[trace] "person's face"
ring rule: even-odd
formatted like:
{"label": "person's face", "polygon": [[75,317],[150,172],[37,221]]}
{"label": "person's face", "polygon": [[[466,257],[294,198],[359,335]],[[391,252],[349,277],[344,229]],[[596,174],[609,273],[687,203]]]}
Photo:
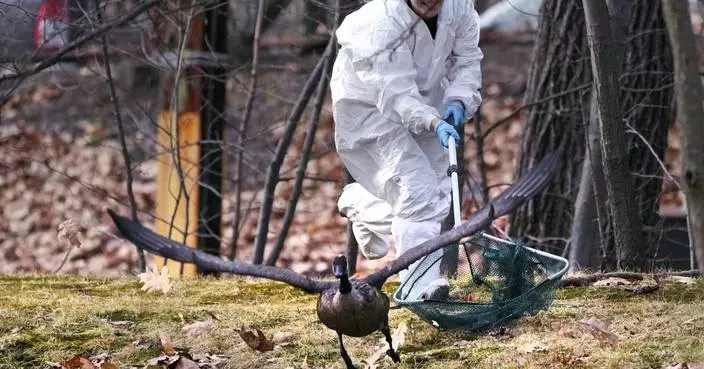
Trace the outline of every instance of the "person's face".
{"label": "person's face", "polygon": [[437,16],[441,8],[442,4],[442,0],[411,0],[411,4],[415,12],[422,18],[431,18]]}

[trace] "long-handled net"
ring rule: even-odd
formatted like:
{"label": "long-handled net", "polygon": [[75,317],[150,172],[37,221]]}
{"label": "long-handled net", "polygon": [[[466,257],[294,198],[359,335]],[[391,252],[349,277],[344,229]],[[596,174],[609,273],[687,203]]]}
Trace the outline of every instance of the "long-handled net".
{"label": "long-handled net", "polygon": [[[432,254],[422,260],[410,271],[408,276],[392,295],[395,302],[411,310],[428,322],[440,328],[447,329],[460,328],[470,330],[491,328],[528,314],[533,314],[550,306],[553,300],[560,280],[567,270],[568,264],[566,259],[513,242],[494,237],[484,233],[479,233],[463,244],[446,246],[441,253]],[[418,283],[426,272],[437,263],[441,263],[443,253],[458,253],[457,270],[451,275],[445,276],[450,286],[448,299],[442,300],[433,300],[409,299],[408,296],[417,296],[426,286]]]}

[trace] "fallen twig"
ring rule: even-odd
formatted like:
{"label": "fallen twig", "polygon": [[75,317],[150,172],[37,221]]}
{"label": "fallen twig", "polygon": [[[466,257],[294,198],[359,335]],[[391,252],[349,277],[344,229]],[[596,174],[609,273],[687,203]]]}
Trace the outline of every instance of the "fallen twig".
{"label": "fallen twig", "polygon": [[646,277],[652,276],[656,278],[660,277],[677,276],[702,276],[702,270],[689,270],[687,271],[669,272],[647,273],[623,272],[618,272],[604,273],[584,275],[564,277],[560,283],[560,287],[573,286],[584,286],[595,282],[602,279],[611,278],[620,278],[634,280],[640,280]]}

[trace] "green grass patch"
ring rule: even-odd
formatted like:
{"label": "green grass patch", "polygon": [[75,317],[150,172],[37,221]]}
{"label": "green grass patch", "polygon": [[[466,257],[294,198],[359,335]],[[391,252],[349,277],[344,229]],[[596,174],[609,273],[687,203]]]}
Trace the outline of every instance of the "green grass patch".
{"label": "green grass patch", "polygon": [[[315,310],[317,296],[303,293],[282,283],[256,282],[234,277],[216,278],[208,277],[176,282],[168,294],[143,292],[136,277],[106,279],[65,276],[0,276],[0,369],[41,368],[45,362],[60,362],[76,355],[89,356],[105,353],[123,367],[144,367],[150,359],[159,355],[158,336],[167,334],[176,346],[193,354],[206,353],[224,356],[223,368],[342,368],[336,335],[318,322]],[[666,283],[657,291],[643,296],[608,288],[585,287],[560,289],[550,309],[520,320],[508,328],[507,334],[498,335],[485,332],[439,331],[404,308],[390,311],[392,330],[403,322],[409,327],[400,350],[402,362],[394,365],[387,357],[380,361],[380,368],[602,368],[662,368],[674,362],[704,363],[704,281],[698,279],[695,284]],[[237,331],[242,325],[260,328],[269,338],[280,331],[293,334],[292,342],[265,353],[254,352],[238,336]],[[367,338],[345,338],[345,345],[360,369],[384,337],[377,333]],[[600,319],[619,339],[614,347],[591,335],[579,322],[588,318]],[[214,330],[196,337],[190,336],[182,329],[186,324],[213,318]],[[383,288],[390,295],[397,283],[390,283]]]}

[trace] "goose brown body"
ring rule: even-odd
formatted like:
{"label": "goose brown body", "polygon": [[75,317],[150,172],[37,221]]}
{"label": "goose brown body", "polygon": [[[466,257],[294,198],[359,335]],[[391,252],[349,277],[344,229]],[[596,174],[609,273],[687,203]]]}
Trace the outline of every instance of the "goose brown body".
{"label": "goose brown body", "polygon": [[330,289],[323,292],[319,297],[317,305],[317,314],[321,322],[328,328],[348,336],[363,337],[368,335],[387,326],[388,320],[387,315],[389,308],[389,299],[387,295],[365,282],[357,280],[351,280],[352,290],[345,294],[336,289]]}

